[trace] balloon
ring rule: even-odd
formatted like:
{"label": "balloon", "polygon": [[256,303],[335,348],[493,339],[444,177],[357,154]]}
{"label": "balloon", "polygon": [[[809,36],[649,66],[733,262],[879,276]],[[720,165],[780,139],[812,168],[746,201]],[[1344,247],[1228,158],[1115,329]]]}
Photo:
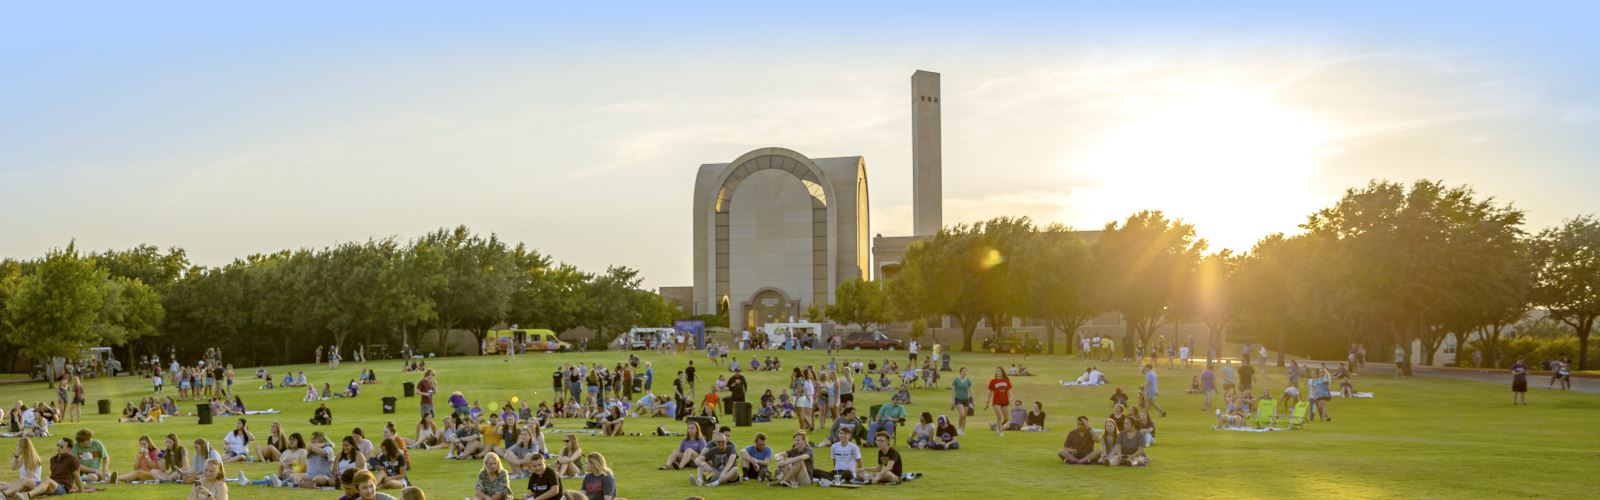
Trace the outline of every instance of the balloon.
{"label": "balloon", "polygon": [[499,412],[499,406],[498,402],[491,402],[488,406],[488,411],[492,413],[493,412]]}
{"label": "balloon", "polygon": [[516,404],[520,402],[520,400],[518,396],[513,396],[510,400],[512,404]]}

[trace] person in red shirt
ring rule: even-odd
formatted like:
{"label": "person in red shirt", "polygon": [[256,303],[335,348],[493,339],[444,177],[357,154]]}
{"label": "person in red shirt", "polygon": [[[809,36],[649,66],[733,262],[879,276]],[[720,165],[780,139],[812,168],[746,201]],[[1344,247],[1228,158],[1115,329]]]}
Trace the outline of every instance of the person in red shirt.
{"label": "person in red shirt", "polygon": [[1003,367],[997,367],[995,378],[990,380],[987,387],[990,394],[989,403],[985,406],[994,408],[996,421],[993,427],[1001,437],[1008,422],[1007,408],[1010,403],[1009,392],[1013,387]]}

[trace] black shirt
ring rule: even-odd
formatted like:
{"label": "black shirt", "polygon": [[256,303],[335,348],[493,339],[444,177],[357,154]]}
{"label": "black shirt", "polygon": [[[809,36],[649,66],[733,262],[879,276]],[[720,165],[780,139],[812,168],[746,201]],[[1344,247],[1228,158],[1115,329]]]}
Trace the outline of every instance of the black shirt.
{"label": "black shirt", "polygon": [[695,368],[692,366],[690,366],[685,369],[686,380],[691,383],[695,381]]}
{"label": "black shirt", "polygon": [[728,381],[728,387],[732,394],[730,398],[735,401],[743,401],[745,397],[746,385],[745,379],[741,374],[736,374]]}
{"label": "black shirt", "polygon": [[720,471],[726,466],[728,461],[734,456],[734,447],[731,445],[726,445],[724,449],[720,450],[714,445],[709,445],[704,453],[704,456],[713,468]]}
{"label": "black shirt", "polygon": [[1248,365],[1240,367],[1237,371],[1239,379],[1241,385],[1246,386],[1252,385],[1254,369]]}
{"label": "black shirt", "polygon": [[561,480],[554,470],[547,467],[542,474],[530,476],[528,484],[528,489],[535,498],[552,490],[558,492],[557,498],[561,498],[561,492],[563,492]]}
{"label": "black shirt", "polygon": [[878,465],[883,467],[888,461],[893,461],[893,465],[890,470],[896,476],[902,475],[902,462],[900,454],[897,449],[891,447],[886,451],[880,450],[878,454]]}

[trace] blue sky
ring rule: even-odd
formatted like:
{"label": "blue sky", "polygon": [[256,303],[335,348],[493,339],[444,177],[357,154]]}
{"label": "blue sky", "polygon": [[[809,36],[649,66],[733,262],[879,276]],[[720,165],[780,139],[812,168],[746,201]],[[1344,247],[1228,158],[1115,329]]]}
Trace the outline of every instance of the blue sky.
{"label": "blue sky", "polygon": [[1306,214],[1372,177],[1467,183],[1529,211],[1530,230],[1600,209],[1600,37],[1590,25],[1600,11],[1597,3],[1363,2],[1285,9],[1276,3],[882,3],[605,5],[486,3],[450,7],[406,2],[229,4],[109,3],[0,6],[0,256],[32,257],[75,239],[91,249],[143,244],[186,247],[198,263],[213,265],[255,252],[389,236],[411,237],[439,226],[462,224],[521,241],[590,270],[617,263],[642,269],[650,286],[690,282],[690,197],[694,169],[763,146],[785,146],[815,157],[865,155],[871,184],[873,233],[902,234],[910,231],[908,75],[919,68],[944,74],[946,222],[1017,214],[1091,228],[1140,208],[1161,208],[1194,222],[1215,247],[1243,247],[1268,232],[1291,230]]}

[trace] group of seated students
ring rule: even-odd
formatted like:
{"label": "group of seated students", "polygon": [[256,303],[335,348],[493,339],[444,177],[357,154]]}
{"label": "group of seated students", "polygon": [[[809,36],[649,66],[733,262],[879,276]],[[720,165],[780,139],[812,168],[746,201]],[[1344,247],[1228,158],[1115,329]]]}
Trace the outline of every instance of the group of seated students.
{"label": "group of seated students", "polygon": [[1010,376],[1031,376],[1033,375],[1026,366],[1019,364],[1013,364],[1007,371]]}
{"label": "group of seated students", "polygon": [[208,403],[214,416],[223,416],[246,415],[246,408],[241,397],[236,395],[232,400],[215,398],[211,398]]}
{"label": "group of seated students", "polygon": [[145,397],[137,404],[131,401],[127,403],[118,422],[131,423],[143,423],[160,421],[163,416],[179,414],[176,402],[173,398],[168,397],[164,400],[152,397]]}
{"label": "group of seated students", "polygon": [[85,491],[84,483],[102,481],[114,476],[105,470],[109,460],[102,442],[92,439],[92,433],[82,429],[73,439],[65,438],[55,441],[56,453],[46,458],[41,456],[32,438],[41,436],[25,437],[18,439],[10,466],[19,473],[16,481],[0,482],[0,498],[23,498],[65,494]]}
{"label": "group of seated students", "polygon": [[[1147,466],[1150,460],[1146,452],[1148,445],[1139,428],[1130,421],[1120,422],[1113,418],[1108,418],[1104,423],[1104,429],[1101,435],[1097,438],[1086,416],[1078,416],[1076,428],[1069,432],[1057,457],[1065,464],[1086,465],[1132,466],[1139,467]],[[1101,449],[1096,449],[1098,440]]]}
{"label": "group of seated students", "polygon": [[[778,451],[768,446],[765,433],[755,433],[752,444],[741,449],[731,439],[732,428],[721,426],[707,441],[698,423],[687,423],[687,432],[677,448],[671,452],[661,470],[692,469],[691,481],[697,485],[712,487],[747,481],[769,481],[776,485],[795,487],[817,483],[825,486],[833,482],[872,483],[899,483],[903,478],[903,463],[888,432],[877,433],[873,439],[878,449],[878,467],[862,467],[860,447],[855,443],[854,428],[840,428],[824,444],[812,445],[803,430],[793,433],[793,446],[785,451]],[[833,458],[834,466],[831,473],[821,473],[814,467],[814,450],[827,449]]]}
{"label": "group of seated students", "polygon": [[274,385],[274,378],[264,369],[260,369],[257,376],[265,381],[259,389],[266,389],[296,387],[301,387],[308,386],[307,380],[303,371],[298,372],[298,375],[294,373],[286,373],[279,384]]}
{"label": "group of seated students", "polygon": [[1031,410],[1024,410],[1022,400],[1012,400],[1012,406],[1009,411],[1009,416],[1005,430],[1028,432],[1046,432],[1045,423],[1046,415],[1042,406],[1042,402],[1035,401]]}
{"label": "group of seated students", "polygon": [[65,412],[57,410],[54,402],[48,403],[38,402],[30,406],[19,400],[4,416],[7,437],[45,437],[50,435],[50,428],[64,416]]}
{"label": "group of seated students", "polygon": [[957,429],[945,415],[938,416],[936,423],[930,412],[922,412],[920,423],[912,429],[911,435],[907,439],[908,447],[935,450],[959,450],[959,438],[960,434]]}
{"label": "group of seated students", "polygon": [[758,360],[753,357],[749,360],[750,371],[778,371],[782,369],[781,362],[777,357],[771,356],[766,356]]}
{"label": "group of seated students", "polygon": [[[569,458],[564,455],[560,458],[553,459],[539,454],[531,454],[525,465],[509,465],[513,461],[496,453],[486,453],[482,460],[483,465],[478,474],[471,500],[494,500],[514,498],[510,481],[520,475],[528,479],[526,498],[536,500],[616,498],[617,490],[615,478],[604,456],[596,451],[585,455],[577,445],[573,435],[574,454]],[[561,482],[562,478],[573,478],[582,477],[582,484],[579,491],[565,490]]]}
{"label": "group of seated students", "polygon": [[405,372],[427,372],[426,361],[413,358],[407,361],[402,371]]}
{"label": "group of seated students", "polygon": [[1099,371],[1097,367],[1092,366],[1085,369],[1084,373],[1079,376],[1074,382],[1079,385],[1101,385],[1109,383],[1103,372]]}

